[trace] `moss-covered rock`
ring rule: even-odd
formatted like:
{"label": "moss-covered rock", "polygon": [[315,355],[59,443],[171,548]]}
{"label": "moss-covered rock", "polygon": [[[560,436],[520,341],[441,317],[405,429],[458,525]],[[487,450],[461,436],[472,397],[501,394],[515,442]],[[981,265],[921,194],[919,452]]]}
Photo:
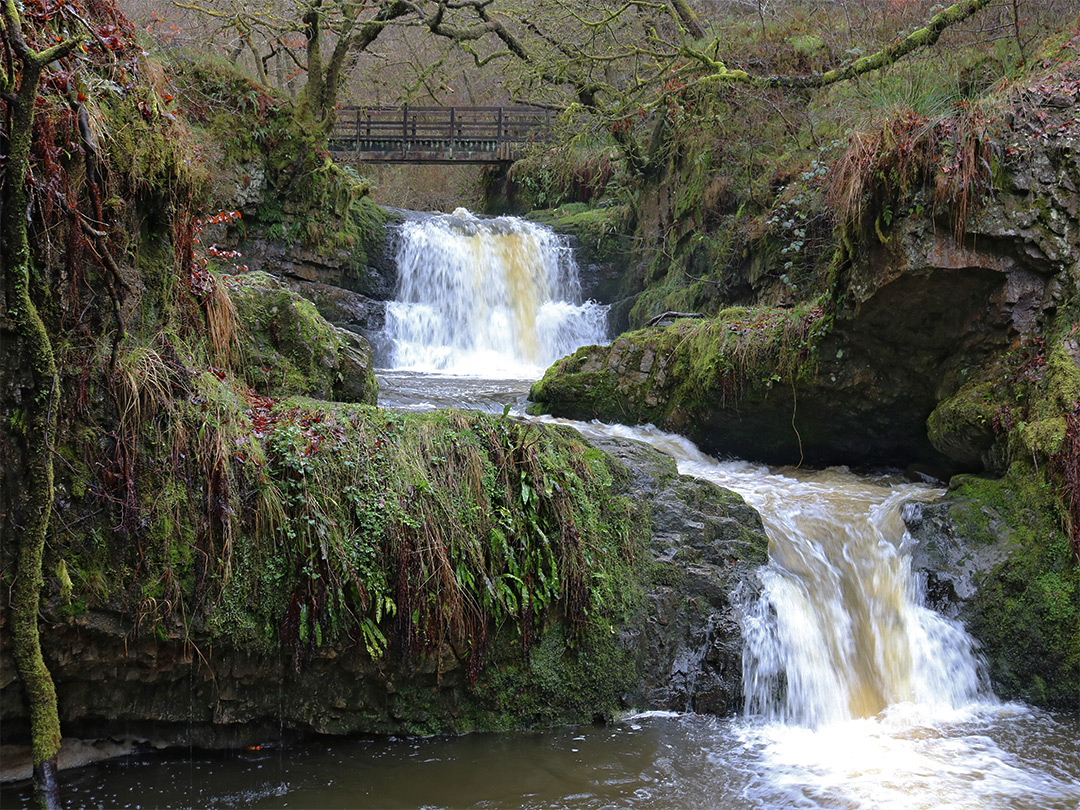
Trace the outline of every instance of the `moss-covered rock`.
{"label": "moss-covered rock", "polygon": [[[835,287],[829,295],[792,307],[757,307],[720,312],[707,321],[628,333],[608,347],[588,347],[554,365],[531,393],[536,411],[633,423],[647,420],[690,437],[712,451],[730,452],[770,461],[825,463],[891,463],[904,466],[915,460],[961,469],[1004,468],[1008,462],[994,431],[995,412],[1023,393],[996,389],[1001,373],[1024,375],[1018,364],[1001,361],[1016,346],[1034,345],[1053,323],[1068,325],[1066,285],[1075,253],[1057,251],[1063,264],[1048,263],[1029,250],[1032,236],[1001,227],[993,236],[960,241],[912,212],[893,224],[888,242],[861,241],[835,269]],[[1054,411],[1037,418],[1059,418],[1072,391],[1072,355],[1063,349],[1049,352],[1046,376],[1055,380]],[[1032,441],[1049,441],[1060,435],[1060,423],[1051,421],[1028,429]],[[1055,192],[1042,187],[1039,193],[1049,200]],[[667,297],[662,285],[653,292]]]}
{"label": "moss-covered rock", "polygon": [[[916,459],[942,460],[926,439],[924,424],[932,406],[935,380],[929,376],[936,360],[934,353],[905,351],[880,334],[879,324],[891,317],[891,296],[868,310],[859,328],[830,332],[833,323],[823,307],[814,305],[790,308],[731,308],[708,320],[679,319],[672,325],[623,334],[608,347],[585,347],[551,367],[530,392],[531,412],[547,412],[579,419],[597,419],[631,424],[648,422],[688,436],[709,451],[785,463],[895,463],[903,466]],[[886,346],[889,362],[871,365],[867,341]]]}
{"label": "moss-covered rock", "polygon": [[183,103],[216,164],[213,180],[213,204],[221,210],[241,212],[243,218],[234,226],[207,227],[204,242],[241,251],[246,265],[277,274],[342,286],[375,298],[386,298],[393,290],[393,279],[386,262],[387,223],[393,216],[370,199],[371,183],[352,166],[336,162],[326,153],[322,130],[290,100],[280,98],[224,60],[201,54],[172,54],[171,70],[186,80],[182,83]]}
{"label": "moss-covered rock", "polygon": [[571,237],[580,268],[582,293],[585,298],[611,303],[626,297],[629,293],[626,287],[628,268],[633,259],[632,242],[629,232],[629,210],[624,206],[591,206],[584,203],[570,203],[557,208],[532,211],[525,217]]}
{"label": "moss-covered rock", "polygon": [[321,399],[374,404],[377,397],[377,384],[373,370],[371,349],[362,337],[333,326],[319,314],[314,304],[294,292],[282,282],[263,272],[225,277],[225,284],[245,332],[239,341],[243,356],[241,363],[254,387],[263,394],[301,394]]}
{"label": "moss-covered rock", "polygon": [[386,227],[390,215],[368,198],[359,196],[349,200],[337,214],[332,204],[322,215],[322,219],[312,219],[305,203],[264,202],[255,212],[245,214],[245,230],[233,229],[222,241],[242,252],[246,263],[277,275],[344,288],[376,300],[386,300],[393,297],[396,280],[396,269],[388,252],[390,236]]}
{"label": "moss-covered rock", "polygon": [[1080,689],[1080,570],[1071,550],[1055,489],[1045,473],[1020,460],[999,480],[965,476],[955,479],[944,501],[910,511],[909,529],[916,540],[915,565],[928,576],[928,595],[936,608],[961,619],[980,644],[995,689],[1001,697],[1023,699],[1038,705],[1074,709]]}
{"label": "moss-covered rock", "polygon": [[935,448],[958,463],[974,468],[996,469],[1001,454],[993,452],[998,443],[998,435],[994,429],[995,419],[1000,402],[992,384],[984,381],[967,384],[951,397],[938,404],[927,420],[928,438]]}
{"label": "moss-covered rock", "polygon": [[635,501],[648,504],[651,527],[649,549],[652,561],[645,602],[637,608],[636,615],[622,626],[623,645],[633,652],[637,675],[622,698],[631,705],[725,716],[742,709],[742,666],[743,644],[740,616],[733,603],[740,588],[751,592],[760,587],[755,571],[767,561],[768,541],[759,515],[738,495],[702,480],[678,474],[673,459],[654,449],[625,439],[594,440],[595,444],[625,465],[628,489]]}

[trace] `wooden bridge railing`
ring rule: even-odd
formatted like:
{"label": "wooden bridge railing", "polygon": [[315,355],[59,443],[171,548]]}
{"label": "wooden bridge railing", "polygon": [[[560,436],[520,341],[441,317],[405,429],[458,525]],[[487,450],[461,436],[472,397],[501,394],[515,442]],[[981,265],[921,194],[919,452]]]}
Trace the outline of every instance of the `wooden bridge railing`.
{"label": "wooden bridge railing", "polygon": [[414,163],[498,163],[517,159],[529,143],[545,138],[554,116],[550,110],[534,107],[349,107],[339,108],[335,125],[330,140],[330,148],[340,156],[347,156],[362,162]]}

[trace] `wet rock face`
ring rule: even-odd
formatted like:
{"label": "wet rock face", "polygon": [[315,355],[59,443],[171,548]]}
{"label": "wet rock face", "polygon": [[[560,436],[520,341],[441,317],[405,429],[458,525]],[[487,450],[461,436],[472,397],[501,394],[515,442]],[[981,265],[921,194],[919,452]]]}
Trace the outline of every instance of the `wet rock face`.
{"label": "wet rock face", "polygon": [[1058,500],[1038,472],[1017,461],[1004,478],[957,476],[944,499],[930,504],[906,504],[903,515],[911,538],[912,568],[923,582],[928,605],[945,616],[960,620],[979,644],[979,652],[996,695],[1006,699],[1020,698],[1033,704],[1075,711],[1080,687],[1080,638],[1076,632],[1080,622],[1080,577],[1060,521]]}
{"label": "wet rock face", "polygon": [[385,326],[386,316],[386,303],[340,287],[295,279],[286,279],[287,284],[296,292],[314,303],[321,316],[336,326],[364,335],[380,332]]}
{"label": "wet rock face", "polygon": [[[498,687],[520,663],[520,640],[510,639],[503,653],[471,685],[461,652],[450,648],[408,667],[393,653],[373,662],[359,639],[346,639],[299,656],[290,649],[239,649],[217,640],[160,640],[151,632],[134,633],[126,617],[117,612],[93,610],[76,619],[54,621],[43,634],[45,655],[57,684],[61,717],[66,734],[100,736],[118,733],[176,744],[222,747],[256,744],[297,730],[330,733],[431,733],[501,727],[525,691],[536,688],[529,675],[513,688]],[[624,696],[626,707],[728,714],[741,708],[741,630],[732,600],[737,589],[756,588],[756,568],[766,561],[767,543],[759,516],[739,496],[708,483],[678,475],[673,459],[636,441],[612,440],[596,443],[624,468],[616,488],[647,504],[651,517],[650,561],[643,565],[641,605],[623,626],[612,628],[635,673],[632,687]],[[18,737],[26,723],[19,682],[11,677],[9,635],[0,631],[0,696],[5,738]],[[538,638],[533,657],[539,657],[547,641]],[[559,683],[556,688],[575,691],[573,683]],[[591,721],[597,706],[580,719]]]}
{"label": "wet rock face", "polygon": [[996,538],[990,543],[976,544],[964,537],[962,531],[956,526],[952,516],[953,505],[947,501],[928,504],[914,503],[905,505],[903,516],[914,545],[912,551],[912,567],[923,579],[928,607],[950,618],[958,618],[967,614],[978,591],[979,579],[1008,558],[1008,531],[1004,525],[992,526]]}
{"label": "wet rock face", "polygon": [[650,544],[654,573],[646,592],[646,608],[639,621],[623,630],[623,641],[634,653],[641,676],[636,691],[626,698],[635,707],[726,715],[738,711],[742,705],[742,634],[733,598],[740,589],[757,589],[756,569],[766,562],[768,542],[759,515],[737,495],[710,483],[677,474],[671,459],[655,450],[630,440],[594,440],[593,444],[626,464],[634,476],[629,490],[635,499],[649,503],[652,529]]}
{"label": "wet rock face", "polygon": [[350,250],[318,250],[262,237],[249,238],[236,246],[243,252],[245,264],[285,278],[342,288],[374,300],[385,301],[393,298],[397,281],[391,246],[393,236],[388,232],[386,247],[380,255],[372,257],[368,263],[359,266],[354,255]]}

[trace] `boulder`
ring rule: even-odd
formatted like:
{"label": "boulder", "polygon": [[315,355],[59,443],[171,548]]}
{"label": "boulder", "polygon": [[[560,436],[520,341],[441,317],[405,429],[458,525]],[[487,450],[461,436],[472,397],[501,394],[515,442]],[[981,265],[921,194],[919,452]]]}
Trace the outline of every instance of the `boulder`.
{"label": "boulder", "polygon": [[755,571],[767,561],[768,541],[759,515],[738,495],[706,481],[678,474],[671,457],[638,442],[620,439],[592,440],[593,444],[622,462],[632,474],[629,492],[635,500],[648,504],[652,532],[649,546],[653,563],[652,583],[646,589],[646,610],[633,625],[622,628],[623,640],[635,656],[639,677],[635,689],[625,698],[633,707],[725,715],[736,713],[742,707],[742,634],[733,598],[740,589],[759,587]]}
{"label": "boulder", "polygon": [[286,284],[265,272],[226,277],[226,288],[234,304],[245,334],[240,342],[244,372],[258,392],[274,396],[301,394],[319,399],[374,404],[377,397],[377,382],[374,377],[372,351],[366,340],[359,335],[328,323],[311,302],[291,290]]}
{"label": "boulder", "polygon": [[931,504],[906,504],[903,514],[913,542],[912,565],[924,584],[927,603],[941,614],[960,620],[977,641],[995,692],[1005,699],[1020,698],[1035,704],[1075,710],[1080,685],[1080,570],[1073,562],[1066,532],[1059,519],[1057,499],[1042,474],[1024,463],[1016,463],[1002,479],[960,475],[953,480],[946,498]]}
{"label": "boulder", "polygon": [[385,327],[386,315],[386,301],[369,298],[362,294],[336,286],[292,278],[284,279],[292,290],[314,303],[320,315],[334,325],[365,336],[377,333]]}

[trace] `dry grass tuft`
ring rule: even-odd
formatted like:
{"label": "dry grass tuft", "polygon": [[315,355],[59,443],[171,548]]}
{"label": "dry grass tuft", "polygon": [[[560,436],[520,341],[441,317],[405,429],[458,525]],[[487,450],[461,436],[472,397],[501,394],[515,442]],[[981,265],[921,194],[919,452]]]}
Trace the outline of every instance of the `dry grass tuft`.
{"label": "dry grass tuft", "polygon": [[121,353],[115,372],[115,381],[122,424],[133,425],[140,423],[150,412],[170,405],[172,401],[172,387],[171,374],[167,364],[159,352],[151,346],[141,345]]}
{"label": "dry grass tuft", "polygon": [[[910,109],[897,111],[874,131],[852,134],[848,147],[834,165],[828,179],[827,195],[839,221],[856,228],[873,226],[882,237],[900,200],[921,186],[929,191],[935,212],[946,212],[957,239],[961,236],[974,206],[991,188],[993,163],[998,146],[990,134],[991,118],[981,105],[960,99],[947,114],[935,119]],[[874,219],[873,223],[866,221],[871,213]]]}
{"label": "dry grass tuft", "polygon": [[202,303],[207,323],[207,340],[213,362],[221,368],[234,368],[234,363],[238,362],[241,355],[240,348],[240,334],[242,330],[232,298],[219,279],[215,279]]}

